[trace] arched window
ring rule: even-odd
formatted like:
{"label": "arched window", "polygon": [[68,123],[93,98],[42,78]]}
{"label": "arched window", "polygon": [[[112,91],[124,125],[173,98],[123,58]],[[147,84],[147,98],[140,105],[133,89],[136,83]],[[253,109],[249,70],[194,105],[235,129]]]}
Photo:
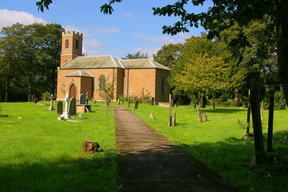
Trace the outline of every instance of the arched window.
{"label": "arched window", "polygon": [[75,49],[79,49],[79,42],[80,41],[76,40],[75,45]]}
{"label": "arched window", "polygon": [[100,75],[99,80],[99,91],[103,91],[105,84],[105,77],[102,73],[102,75]]}
{"label": "arched window", "polygon": [[161,93],[163,94],[164,93],[165,81],[163,76],[161,79]]}
{"label": "arched window", "polygon": [[69,41],[68,38],[65,42],[65,48],[69,48]]}

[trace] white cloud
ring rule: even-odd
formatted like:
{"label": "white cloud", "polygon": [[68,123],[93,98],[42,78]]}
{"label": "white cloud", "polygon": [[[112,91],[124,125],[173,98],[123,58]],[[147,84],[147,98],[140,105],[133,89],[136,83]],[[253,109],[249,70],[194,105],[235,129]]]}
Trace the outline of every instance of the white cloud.
{"label": "white cloud", "polygon": [[95,33],[97,34],[101,33],[99,34],[112,33],[117,33],[120,29],[121,28],[113,27],[109,29],[104,29],[103,27],[95,26]]}
{"label": "white cloud", "polygon": [[92,34],[90,33],[88,28],[85,28],[83,29],[75,27],[73,23],[70,23],[65,26],[62,27],[66,30],[64,31],[73,31],[83,33],[83,38],[92,36]]}
{"label": "white cloud", "polygon": [[88,40],[84,40],[83,44],[86,46],[87,46],[95,48],[101,48],[102,49],[106,48],[105,44],[104,44],[96,39],[92,39]]}
{"label": "white cloud", "polygon": [[132,50],[132,54],[134,54],[138,52],[139,50],[142,55],[142,53],[144,54],[148,53],[148,57],[151,58],[153,58],[153,54],[156,54],[157,52],[160,48],[152,47],[143,47],[145,48],[139,47],[134,47]]}
{"label": "white cloud", "polygon": [[134,15],[130,13],[122,11],[121,11],[124,16],[131,19],[135,19]]}
{"label": "white cloud", "polygon": [[12,11],[5,9],[0,9],[0,28],[1,30],[3,26],[4,27],[10,26],[18,22],[25,25],[31,24],[36,22],[38,23],[42,23],[46,24],[47,22],[41,18],[33,16],[32,14],[22,11]]}
{"label": "white cloud", "polygon": [[153,37],[147,36],[140,34],[135,34],[134,36],[137,38],[143,39],[147,40],[150,44],[154,44],[159,46],[163,46],[165,44],[173,43],[171,44],[182,43],[186,41],[184,40],[190,37],[190,35],[186,33],[178,33],[175,37],[177,38],[173,38],[170,36],[161,36]]}

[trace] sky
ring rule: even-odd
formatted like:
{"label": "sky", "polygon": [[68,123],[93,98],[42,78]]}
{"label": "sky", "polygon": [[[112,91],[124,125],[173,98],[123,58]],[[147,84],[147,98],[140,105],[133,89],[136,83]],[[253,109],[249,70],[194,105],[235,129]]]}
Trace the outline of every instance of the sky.
{"label": "sky", "polygon": [[[112,15],[105,15],[100,12],[100,6],[110,1],[106,0],[53,0],[53,4],[50,5],[49,10],[46,10],[42,13],[36,5],[37,0],[0,0],[0,28],[10,26],[18,22],[26,25],[31,24],[36,22],[41,23],[55,23],[60,24],[67,31],[73,31],[83,33],[83,53],[89,56],[100,55],[111,55],[118,58],[125,57],[128,53],[133,54],[139,52],[147,54],[151,59],[163,45],[179,43],[184,43],[186,39],[192,36],[200,36],[201,31],[205,31],[202,27],[196,28],[189,28],[189,33],[180,33],[173,36],[162,33],[162,26],[167,25],[173,25],[179,18],[172,16],[154,16],[152,7],[162,7],[168,4],[172,4],[177,0],[125,0],[120,3],[115,3],[113,6],[114,11]],[[191,3],[187,6],[187,10],[196,13],[206,11],[210,3],[205,6],[193,7]]]}

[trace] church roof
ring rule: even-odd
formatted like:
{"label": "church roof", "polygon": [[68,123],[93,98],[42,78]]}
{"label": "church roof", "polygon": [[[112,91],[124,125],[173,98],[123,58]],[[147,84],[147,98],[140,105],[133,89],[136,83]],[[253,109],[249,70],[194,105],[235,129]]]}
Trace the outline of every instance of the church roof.
{"label": "church roof", "polygon": [[80,71],[78,71],[74,72],[65,76],[66,77],[94,77],[92,74],[85,70],[83,71],[78,70]]}
{"label": "church roof", "polygon": [[119,62],[120,61],[116,58],[110,55],[105,55],[107,56],[79,56],[69,61],[60,67],[62,69],[83,69],[102,68],[123,68]]}
{"label": "church roof", "polygon": [[125,68],[128,69],[136,69],[151,68],[155,68],[167,70],[171,70],[170,69],[158,63],[153,60],[146,58],[142,58],[144,59],[132,59],[122,60],[120,61]]}
{"label": "church roof", "polygon": [[155,68],[159,69],[170,70],[170,69],[148,58],[138,59],[134,59],[120,60],[110,55],[105,55],[107,56],[79,56],[69,61],[60,67],[60,69],[85,69],[106,68],[114,68],[135,69],[142,69]]}

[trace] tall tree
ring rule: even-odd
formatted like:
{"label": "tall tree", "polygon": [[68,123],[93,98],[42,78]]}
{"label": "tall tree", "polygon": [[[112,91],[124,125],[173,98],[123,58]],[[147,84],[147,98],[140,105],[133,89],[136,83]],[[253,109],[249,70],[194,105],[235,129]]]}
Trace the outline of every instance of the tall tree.
{"label": "tall tree", "polygon": [[148,53],[143,54],[145,53],[140,53],[140,51],[136,52],[138,53],[132,54],[129,53],[126,55],[125,56],[124,58],[121,58],[125,60],[128,59],[135,59],[148,58]]}
{"label": "tall tree", "polygon": [[204,96],[210,96],[215,97],[216,93],[230,89],[238,83],[241,82],[241,79],[232,78],[234,74],[230,72],[235,62],[231,57],[232,55],[226,48],[223,43],[218,42],[207,39],[205,34],[203,32],[202,37],[192,37],[187,40],[176,64],[171,71],[171,77],[169,80],[170,85],[174,88],[174,92],[180,93],[183,92],[187,94],[192,98],[196,95],[198,98],[198,100]]}
{"label": "tall tree", "polygon": [[179,43],[177,44],[171,44],[165,45],[155,54],[153,54],[153,59],[157,62],[163,65],[168,67],[169,68],[173,67],[176,63],[178,59],[181,52],[181,50],[183,46],[183,44]]}

